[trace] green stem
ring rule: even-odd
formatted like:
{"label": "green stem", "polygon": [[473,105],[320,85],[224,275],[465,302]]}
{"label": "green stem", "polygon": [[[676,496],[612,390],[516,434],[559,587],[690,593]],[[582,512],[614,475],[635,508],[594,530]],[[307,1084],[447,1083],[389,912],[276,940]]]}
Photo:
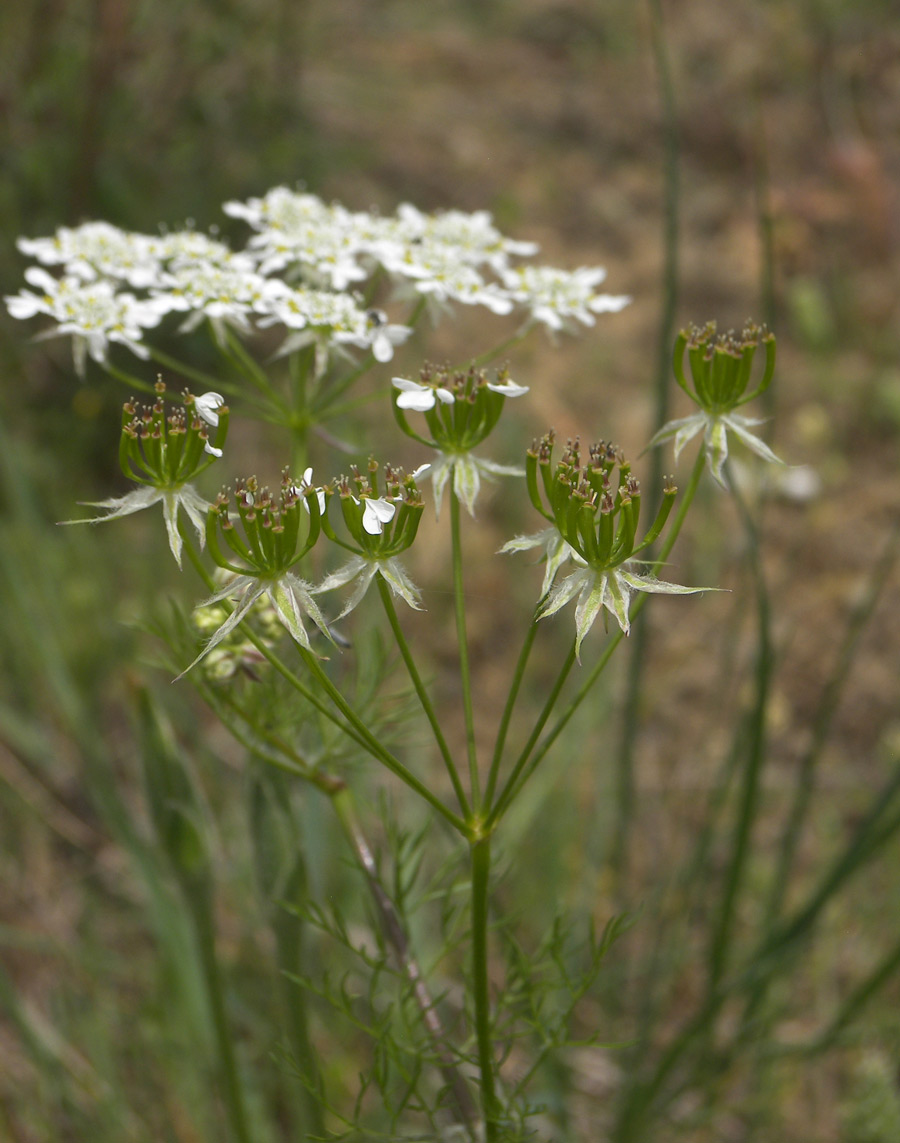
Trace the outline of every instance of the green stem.
{"label": "green stem", "polygon": [[471,834],[467,822],[445,806],[435,794],[375,738],[322,668],[315,654],[298,645],[298,652],[312,675],[360,738],[364,747],[372,756],[421,797],[456,830],[466,838]]}
{"label": "green stem", "polygon": [[[321,700],[317,695],[303,684],[300,680],[270,647],[259,636],[247,622],[241,624],[242,631],[253,645],[290,686],[295,690],[321,714],[364,749],[368,749],[365,740],[353,728],[337,717],[329,705]],[[204,566],[193,543],[193,535],[186,527],[183,520],[179,517],[179,531],[184,542],[184,549],[200,578],[211,592],[215,592],[216,585],[212,577]],[[217,605],[228,610],[229,605],[223,601]]]}
{"label": "green stem", "polygon": [[531,331],[534,327],[534,323],[526,322],[522,327],[492,349],[466,362],[464,368],[473,368],[478,369],[494,360],[507,349],[521,342]]}
{"label": "green stem", "polygon": [[486,1143],[495,1143],[499,1138],[499,1111],[496,1097],[490,1008],[487,945],[488,921],[488,896],[490,865],[490,836],[486,835],[471,844],[472,874],[472,890],[471,935],[473,986],[472,991],[475,1010],[475,1023],[480,1079],[480,1084]]}
{"label": "green stem", "polygon": [[[485,828],[492,828],[544,757],[565,726],[590,692],[615,650],[625,636],[621,629],[612,636],[584,684],[570,702],[536,752],[529,758],[530,753],[551,712],[562,685],[575,660],[574,645],[532,734],[485,823]],[[673,548],[691,503],[696,493],[705,465],[705,449],[701,446],[688,485],[665,542],[651,569],[655,575],[665,561]],[[648,594],[642,594],[636,599],[631,612],[632,623],[647,602]]]}
{"label": "green stem", "polygon": [[[664,31],[660,0],[650,0],[650,32],[664,126],[664,178],[665,194],[663,290],[663,303],[658,328],[654,423],[659,428],[668,420],[671,349],[674,340],[678,285],[679,181],[679,146],[676,103]],[[647,625],[641,620],[634,625],[625,699],[623,705],[622,731],[617,763],[615,834],[613,844],[613,863],[621,879],[628,867],[629,845],[635,802],[634,758],[639,728],[640,701],[647,654]],[[662,476],[662,451],[656,449],[652,451],[649,487],[654,490],[660,487]]]}
{"label": "green stem", "polygon": [[414,659],[399,622],[393,602],[390,589],[382,576],[376,575],[376,582],[382,602],[396,642],[421,705],[431,727],[463,815],[468,816],[471,810],[456,767],[427,691],[418,672]]}
{"label": "green stem", "polygon": [[758,529],[729,471],[729,487],[744,523],[752,575],[756,591],[758,642],[755,673],[756,691],[753,708],[748,720],[747,749],[736,828],[719,918],[713,936],[710,952],[708,989],[713,992],[722,976],[733,937],[735,910],[749,851],[752,829],[757,815],[762,771],[765,758],[765,732],[766,712],[774,663],[771,643],[769,599],[762,567]]}
{"label": "green stem", "polygon": [[[574,641],[571,649],[558,674],[553,686],[531,733],[485,822],[485,830],[493,829],[536,766],[543,757],[556,735],[555,733],[545,742],[537,755],[531,758],[531,753],[550,716],[565,682],[576,660]],[[566,719],[558,728],[557,734],[565,723]],[[595,676],[591,674],[591,686]]]}
{"label": "green stem", "polygon": [[[653,563],[652,571],[656,575],[671,553],[683,525],[685,518],[695,496],[701,478],[706,465],[705,445],[701,443],[689,481],[669,529],[666,539]],[[647,598],[644,594],[636,601],[633,615],[637,614]]]}
{"label": "green stem", "polygon": [[460,664],[460,677],[463,700],[472,807],[476,814],[481,810],[481,796],[477,762],[466,623],[460,524],[460,502],[455,490],[451,485],[450,492],[452,555],[455,612]]}
{"label": "green stem", "polygon": [[485,791],[485,806],[490,810],[497,782],[509,725],[537,631],[537,619],[532,619],[518,659],[498,729],[493,756]]}
{"label": "green stem", "polygon": [[154,385],[148,382],[139,379],[127,372],[119,369],[107,361],[104,366],[105,371],[119,381],[126,385],[131,389],[154,394],[156,393]]}
{"label": "green stem", "polygon": [[220,388],[235,393],[239,391],[238,387],[183,363],[153,346],[148,346],[152,359],[167,368],[183,377],[188,378],[214,391]]}
{"label": "green stem", "polygon": [[267,374],[247,351],[240,339],[230,329],[226,329],[226,343],[220,347],[226,355],[252,383],[272,401],[275,406],[283,409],[287,412],[287,407],[283,399],[274,389]]}

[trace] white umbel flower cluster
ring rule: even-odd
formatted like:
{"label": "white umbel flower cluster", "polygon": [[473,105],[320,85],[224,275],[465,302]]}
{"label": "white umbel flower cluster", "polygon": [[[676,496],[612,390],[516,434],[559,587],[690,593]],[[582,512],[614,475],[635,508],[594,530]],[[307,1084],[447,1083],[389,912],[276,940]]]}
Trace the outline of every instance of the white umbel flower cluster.
{"label": "white umbel flower cluster", "polygon": [[150,235],[126,231],[102,221],[61,228],[51,237],[18,239],[19,251],[40,263],[26,271],[26,282],[36,288],[5,299],[13,317],[26,319],[43,313],[57,324],[42,336],[72,335],[77,368],[82,372],[88,355],[106,365],[110,343],[117,342],[145,358],[144,332],[170,313],[181,314],[181,331],[188,332],[207,320],[220,344],[232,332],[245,336],[256,330],[279,325],[285,330],[282,354],[314,344],[318,359],[353,348],[370,352],[378,362],[387,362],[410,335],[411,328],[364,304],[359,294],[378,274],[394,285],[393,303],[406,299],[439,310],[457,305],[482,306],[499,316],[521,311],[525,325],[543,324],[551,331],[592,324],[597,314],[621,310],[629,298],[596,292],[606,273],[598,267],[568,271],[513,263],[537,254],[536,244],[505,237],[486,210],[427,213],[405,203],[392,215],[350,210],[305,191],[276,186],[262,197],[224,204],[224,213],[247,224],[252,232],[243,249],[233,249],[218,237],[189,228]]}

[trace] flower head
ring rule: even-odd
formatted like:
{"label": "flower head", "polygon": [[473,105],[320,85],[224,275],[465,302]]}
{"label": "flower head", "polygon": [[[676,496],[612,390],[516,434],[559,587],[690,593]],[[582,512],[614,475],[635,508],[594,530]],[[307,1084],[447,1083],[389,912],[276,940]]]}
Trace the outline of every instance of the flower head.
{"label": "flower head", "polygon": [[62,266],[64,274],[88,282],[103,278],[125,282],[133,288],[143,288],[155,282],[159,267],[153,240],[148,236],[122,230],[105,222],[90,222],[74,228],[60,227],[52,238],[18,239],[17,246],[21,252],[37,259],[43,266]]}
{"label": "flower head", "polygon": [[[520,537],[503,547],[508,552],[543,546],[548,561],[537,618],[552,615],[577,596],[575,654],[579,656],[582,642],[602,609],[610,611],[626,636],[630,629],[630,599],[635,591],[674,594],[688,594],[704,590],[663,582],[638,570],[640,562],[634,558],[659,537],[671,509],[677,489],[667,481],[662,504],[655,521],[640,542],[637,538],[641,503],[641,488],[619,449],[605,441],[590,446],[584,465],[579,440],[569,441],[559,462],[552,466],[553,433],[534,444],[527,454],[526,478],[533,505],[553,526],[532,537]],[[567,557],[580,566],[556,585],[554,576]]]}
{"label": "flower head", "polygon": [[595,288],[606,278],[606,270],[600,267],[583,267],[574,271],[567,271],[550,267],[522,266],[504,273],[504,281],[511,298],[530,309],[533,322],[542,322],[553,331],[572,327],[575,321],[588,326],[594,325],[594,314],[621,311],[631,300],[629,296],[596,293]]}
{"label": "flower head", "polygon": [[[669,422],[651,439],[651,447],[673,438],[676,460],[687,443],[702,431],[710,472],[719,484],[725,487],[723,468],[728,456],[728,431],[733,432],[736,437],[762,459],[775,463],[783,463],[761,439],[748,430],[762,421],[738,414],[734,410],[763,393],[771,383],[775,362],[775,340],[773,335],[749,322],[739,336],[732,332],[717,338],[715,323],[708,323],[704,328],[690,327],[680,333],[676,341],[673,362],[676,380],[701,411],[690,416]],[[766,348],[766,361],[764,374],[758,386],[750,392],[746,392],[750,380],[755,352],[761,342]],[[682,366],[686,349],[689,363],[692,384],[686,379]]]}
{"label": "flower head", "polygon": [[[228,428],[228,410],[220,395],[211,392],[196,398],[187,391],[182,395],[183,405],[166,411],[166,386],[159,380],[155,386],[157,398],[153,406],[139,406],[133,401],[125,402],[123,413],[119,459],[123,471],[128,478],[141,486],[125,496],[88,504],[107,510],[107,515],[86,521],[70,521],[66,523],[96,523],[126,516],[162,502],[170,548],[180,567],[183,544],[178,521],[178,510],[183,509],[197,533],[200,547],[205,543],[208,503],[189,482],[221,456]],[[215,444],[210,443],[207,425],[216,427]]]}
{"label": "flower head", "polygon": [[228,584],[199,606],[205,607],[228,600],[235,602],[234,610],[211,636],[202,651],[184,673],[198,663],[233,632],[259,600],[266,597],[283,625],[298,644],[306,650],[312,650],[303,620],[305,614],[330,639],[327,623],[312,595],[310,585],[291,570],[312,548],[320,532],[319,490],[309,484],[302,490],[285,470],[279,492],[274,494],[251,477],[238,483],[234,492],[236,512],[232,513],[230,496],[223,491],[210,507],[206,519],[207,544],[215,564],[234,574]]}
{"label": "flower head", "polygon": [[414,543],[424,506],[417,482],[427,470],[427,465],[408,475],[390,465],[385,465],[380,483],[378,463],[371,459],[365,477],[354,467],[351,477],[342,477],[337,483],[344,524],[354,543],[349,545],[338,539],[327,520],[322,525],[331,539],[354,552],[350,560],[315,588],[314,595],[356,582],[356,588],[338,618],[342,617],[358,605],[376,575],[381,575],[394,593],[415,609],[419,609],[420,595],[397,558]]}
{"label": "flower head", "polygon": [[42,312],[57,321],[57,327],[40,335],[42,338],[71,335],[76,370],[80,377],[84,375],[87,354],[101,365],[106,363],[109,344],[115,342],[122,344],[138,356],[146,359],[150,352],[141,343],[144,330],[158,325],[167,308],[156,301],[139,300],[132,293],[118,292],[115,283],[104,279],[86,282],[79,277],[67,276],[58,280],[39,267],[30,267],[25,273],[26,280],[42,292],[36,294],[24,289],[17,295],[4,298],[11,316],[24,320]]}
{"label": "flower head", "polygon": [[[425,367],[418,382],[398,377],[393,378],[395,417],[401,429],[416,440],[437,450],[439,455],[432,468],[436,513],[440,511],[444,488],[452,475],[454,491],[472,515],[483,476],[523,475],[523,470],[473,456],[471,450],[488,436],[498,421],[507,399],[524,395],[529,389],[512,382],[506,370],[501,370],[491,382],[481,369],[452,372]],[[406,418],[406,410],[422,412],[431,435],[430,439],[414,432]]]}

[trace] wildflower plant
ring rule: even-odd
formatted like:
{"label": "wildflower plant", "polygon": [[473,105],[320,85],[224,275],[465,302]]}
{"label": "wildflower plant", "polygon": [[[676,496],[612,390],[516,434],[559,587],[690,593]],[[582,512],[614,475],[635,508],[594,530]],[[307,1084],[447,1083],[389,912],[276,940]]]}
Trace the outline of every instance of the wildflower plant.
{"label": "wildflower plant", "polygon": [[[388,217],[352,210],[282,187],[224,210],[253,231],[242,251],[190,230],[147,237],[96,223],[19,243],[23,253],[40,261],[25,277],[43,292],[7,298],[13,317],[48,316],[112,377],[152,392],[152,405],[125,404],[120,445],[121,467],[139,490],[99,504],[110,521],[161,501],[170,548],[181,565],[184,552],[207,588],[193,628],[185,622],[177,649],[179,666],[250,753],[327,798],[373,897],[382,933],[415,1011],[420,1045],[404,1064],[417,1061],[403,1107],[431,1132],[491,1142],[506,1138],[527,1111],[528,1093],[507,1097],[501,1072],[514,1032],[499,1014],[521,1010],[496,995],[491,982],[492,850],[510,808],[593,687],[647,596],[701,591],[657,579],[697,489],[697,468],[672,520],[677,488],[667,480],[656,516],[642,531],[642,485],[619,449],[603,441],[584,450],[575,440],[554,460],[552,431],[527,451],[524,469],[482,456],[501,418],[530,391],[504,367],[489,373],[484,366],[535,329],[584,328],[628,303],[626,296],[600,294],[603,270],[514,266],[538,248],[502,235],[487,212],[426,214],[407,204]],[[381,765],[455,838],[468,914],[462,1027],[446,1027],[413,944],[400,890],[392,896],[380,877],[354,796],[362,768],[346,763],[349,756]],[[484,477],[511,476],[510,495],[527,499],[548,525],[539,533],[509,540],[503,552],[540,550],[547,563],[537,607],[523,619],[523,649],[513,670],[488,755],[475,731],[477,690],[468,650],[467,560],[464,556],[461,506],[473,516]],[[734,410],[768,386],[774,367],[774,340],[754,327],[723,343],[708,328],[681,335],[676,347],[676,377],[702,411],[659,430],[653,443],[675,437],[676,453],[701,430],[714,475],[721,480],[729,430],[773,460]],[[446,493],[450,502],[448,586],[454,605],[460,721],[437,703],[421,662],[424,593],[407,572],[419,540],[427,478],[437,514]],[[430,750],[409,747],[390,725],[380,672],[366,702],[357,701],[347,681],[353,653],[332,626],[361,606],[372,585],[431,737]],[[494,320],[520,315],[495,348],[472,362],[384,376],[382,367],[414,344],[420,315],[459,304],[484,306]],[[248,476],[208,501],[194,486],[210,465],[223,461],[231,404],[287,432],[289,455],[275,490]],[[369,370],[375,371],[374,395],[392,414],[408,448],[429,450],[425,464],[346,463],[346,452],[369,457],[371,442],[354,445],[365,430],[352,389]],[[532,649],[548,618],[575,600],[573,642],[539,711],[522,702]],[[155,347],[148,335],[171,318],[182,337],[207,331],[222,357],[221,373],[211,376]],[[154,386],[111,363],[110,348],[114,341],[207,389],[171,408],[163,381]],[[257,689],[284,687],[295,715],[292,734],[280,733],[239,688],[249,678]],[[217,1029],[235,1138],[251,1138],[224,1017]],[[327,1137],[328,1114],[312,1055],[300,1044],[310,1101],[309,1137]],[[568,678],[587,651],[586,635],[603,610],[617,625],[573,692]],[[761,340],[766,348],[766,376],[747,394],[754,349]],[[615,927],[591,942],[589,962],[599,972]],[[317,991],[357,1020],[348,997],[326,981]],[[99,300],[95,327],[84,319],[87,291]],[[340,417],[352,442],[337,438],[324,426]],[[679,359],[687,346],[693,382],[690,390]],[[552,941],[547,959],[560,963],[562,941]],[[554,1039],[565,1043],[569,1010]],[[343,938],[346,928],[329,922],[328,931]],[[387,960],[370,964],[376,982]],[[343,605],[331,593],[351,588]],[[408,604],[401,623],[394,600]]]}

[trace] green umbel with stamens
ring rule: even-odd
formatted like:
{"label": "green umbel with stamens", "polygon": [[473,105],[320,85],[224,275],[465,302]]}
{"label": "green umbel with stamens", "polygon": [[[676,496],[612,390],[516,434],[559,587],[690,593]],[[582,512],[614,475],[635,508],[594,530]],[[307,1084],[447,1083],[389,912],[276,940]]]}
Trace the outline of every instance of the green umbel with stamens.
{"label": "green umbel with stamens", "polygon": [[[219,566],[244,576],[251,575],[261,579],[274,579],[286,572],[306,555],[314,545],[321,529],[320,503],[326,503],[331,489],[302,488],[284,471],[280,490],[275,495],[267,488],[260,488],[254,476],[237,484],[234,495],[236,513],[231,512],[231,499],[227,492],[220,493],[207,514],[206,537],[211,556]],[[238,561],[224,551],[220,538]]]}
{"label": "green umbel with stamens", "polygon": [[395,392],[393,406],[398,425],[405,434],[426,445],[448,454],[468,453],[487,438],[499,420],[507,397],[519,395],[527,390],[511,382],[507,369],[499,370],[492,381],[485,371],[471,368],[466,371],[450,371],[427,366],[421,370],[418,384],[424,390],[433,389],[435,396],[430,408],[419,408],[432,435],[429,439],[415,432],[408,423],[404,409],[412,407],[399,404]]}
{"label": "green umbel with stamens", "polygon": [[[379,482],[380,465],[373,459],[369,459],[366,477],[353,465],[350,477],[343,476],[336,483],[344,523],[356,546],[352,549],[369,559],[384,560],[398,556],[412,545],[416,537],[424,506],[414,475],[407,475],[403,470],[386,463]],[[345,547],[351,547],[336,536],[326,518],[322,526],[329,538]]]}
{"label": "green umbel with stamens", "polygon": [[536,509],[557,528],[563,539],[587,566],[598,572],[610,570],[633,558],[658,538],[669,515],[677,490],[669,479],[664,486],[662,504],[652,525],[641,540],[637,539],[641,508],[641,488],[620,450],[608,442],[601,441],[589,447],[587,463],[583,465],[580,440],[568,441],[564,453],[554,467],[552,460],[554,435],[551,431],[527,451],[526,477],[530,498]]}
{"label": "green umbel with stamens", "polygon": [[[673,366],[677,382],[694,402],[711,414],[727,413],[761,395],[771,383],[775,366],[775,337],[764,327],[748,322],[740,334],[730,331],[725,335],[716,335],[716,322],[709,322],[703,327],[690,326],[679,334],[674,347]],[[765,348],[766,359],[763,378],[755,389],[747,393],[756,351],[761,343]],[[688,381],[684,371],[685,350],[692,384]]]}
{"label": "green umbel with stamens", "polygon": [[[140,406],[133,400],[126,402],[123,407],[119,460],[123,473],[134,482],[162,489],[178,489],[207,468],[219,457],[227,436],[229,411],[220,398],[214,414],[201,415],[197,410],[198,399],[186,390],[182,395],[182,407],[166,405],[166,387],[160,378],[154,386],[157,398],[153,405]],[[210,442],[209,429],[214,427],[214,438]],[[200,401],[216,395],[206,394]]]}

